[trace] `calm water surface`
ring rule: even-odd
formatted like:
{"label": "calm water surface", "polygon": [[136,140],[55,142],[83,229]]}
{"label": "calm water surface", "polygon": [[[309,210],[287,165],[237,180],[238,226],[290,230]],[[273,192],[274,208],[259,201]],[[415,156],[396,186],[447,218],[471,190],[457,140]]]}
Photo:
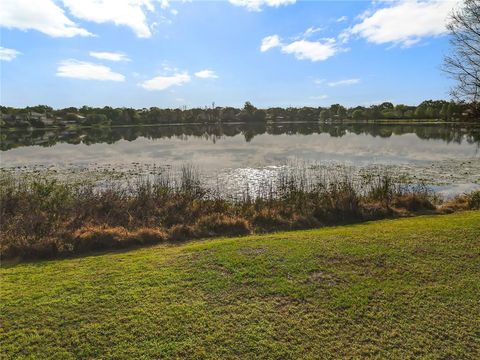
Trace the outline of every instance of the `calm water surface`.
{"label": "calm water surface", "polygon": [[25,169],[54,168],[60,171],[92,171],[106,169],[118,171],[149,172],[152,167],[179,167],[185,164],[193,164],[200,172],[212,177],[248,182],[254,182],[272,175],[277,168],[293,162],[315,163],[324,166],[345,166],[355,168],[384,167],[416,177],[432,185],[436,190],[448,192],[464,192],[480,186],[480,127],[463,124],[405,124],[351,123],[347,124],[286,123],[273,125],[257,124],[235,124],[187,126],[181,125],[125,127],[73,130],[26,130],[11,132],[3,131],[1,139],[1,165],[5,170],[21,167]]}

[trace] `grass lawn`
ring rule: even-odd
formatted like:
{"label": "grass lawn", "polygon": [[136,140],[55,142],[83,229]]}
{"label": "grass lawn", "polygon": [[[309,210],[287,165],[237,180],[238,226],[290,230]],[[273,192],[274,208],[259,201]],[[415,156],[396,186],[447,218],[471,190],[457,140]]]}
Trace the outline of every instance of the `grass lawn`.
{"label": "grass lawn", "polygon": [[303,231],[297,231],[239,238],[205,240],[175,245],[162,245],[123,252],[110,253],[63,260],[4,265],[1,270],[1,357],[7,359],[31,358],[82,359],[92,358],[113,359],[189,358],[196,359],[281,359],[356,358],[367,357],[403,359],[420,357],[450,359],[480,359],[480,211],[440,216],[429,216]]}

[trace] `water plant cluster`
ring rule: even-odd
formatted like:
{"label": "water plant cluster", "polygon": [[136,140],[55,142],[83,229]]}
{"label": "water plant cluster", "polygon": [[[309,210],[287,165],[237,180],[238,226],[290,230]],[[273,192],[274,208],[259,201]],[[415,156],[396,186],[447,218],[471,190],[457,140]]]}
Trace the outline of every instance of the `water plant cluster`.
{"label": "water plant cluster", "polygon": [[310,166],[299,165],[295,167],[287,167],[269,181],[263,183],[253,191],[246,185],[240,196],[231,196],[219,187],[208,187],[192,166],[184,166],[176,173],[166,171],[151,177],[139,178],[122,184],[114,179],[97,182],[68,181],[39,173],[34,176],[26,176],[4,172],[0,173],[0,215],[2,219],[0,229],[0,250],[3,258],[44,258],[73,255],[92,251],[121,248],[169,241],[173,242],[205,237],[242,235],[292,229],[300,229],[425,213],[442,213],[480,207],[480,192],[458,197],[445,203],[421,184],[410,184],[400,181],[387,172],[381,171],[355,176],[346,170],[334,172]]}

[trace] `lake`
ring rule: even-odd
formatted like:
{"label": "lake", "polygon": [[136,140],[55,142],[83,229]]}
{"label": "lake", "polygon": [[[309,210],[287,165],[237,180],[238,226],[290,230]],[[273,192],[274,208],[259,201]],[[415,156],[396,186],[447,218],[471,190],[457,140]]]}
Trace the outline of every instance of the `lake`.
{"label": "lake", "polygon": [[445,123],[326,123],[302,123],[195,125],[175,125],[65,129],[1,131],[1,168],[7,171],[37,171],[48,169],[59,173],[82,174],[98,172],[117,172],[129,175],[150,174],[165,168],[178,168],[186,164],[193,165],[211,182],[227,182],[231,188],[248,182],[250,186],[269,178],[279,169],[295,162],[300,162],[330,168],[347,167],[351,169],[367,171],[371,168],[384,168],[396,174],[402,174],[428,184],[433,189],[446,195],[451,195],[480,188],[480,125]]}

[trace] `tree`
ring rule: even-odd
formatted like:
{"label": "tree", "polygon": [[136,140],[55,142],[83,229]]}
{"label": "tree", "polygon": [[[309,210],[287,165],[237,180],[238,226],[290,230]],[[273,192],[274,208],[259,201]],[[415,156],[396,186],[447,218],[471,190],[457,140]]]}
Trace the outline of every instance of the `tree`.
{"label": "tree", "polygon": [[110,122],[106,115],[102,114],[88,114],[84,122],[85,125],[108,125],[111,123]]}
{"label": "tree", "polygon": [[450,42],[453,47],[453,54],[444,58],[444,69],[457,83],[456,87],[452,89],[452,96],[458,100],[464,100],[472,103],[474,112],[478,114],[479,110],[480,90],[480,0],[465,0],[462,7],[453,11],[450,22],[447,27],[451,34],[451,38]]}
{"label": "tree", "polygon": [[447,120],[452,120],[454,114],[454,110],[455,104],[452,102],[450,102],[447,109]]}
{"label": "tree", "polygon": [[429,106],[428,106],[425,111],[425,117],[428,118],[432,119],[434,118],[438,118],[438,112],[435,107]]}
{"label": "tree", "polygon": [[246,102],[245,102],[243,110],[247,113],[249,114],[253,114],[253,112],[257,109],[248,101]]}
{"label": "tree", "polygon": [[416,108],[415,113],[415,118],[420,119],[422,119],[426,117],[426,106],[422,103]]}
{"label": "tree", "polygon": [[45,113],[49,112],[49,113],[53,111],[53,108],[49,106],[45,105],[36,105],[38,106],[26,107],[26,110],[33,111],[39,113]]}
{"label": "tree", "polygon": [[382,117],[381,109],[379,105],[371,105],[369,109],[368,110],[369,114],[368,117],[372,119],[381,119]]}
{"label": "tree", "polygon": [[325,109],[321,111],[319,115],[319,118],[321,121],[325,121],[329,119],[330,117],[330,111],[326,109]]}
{"label": "tree", "polygon": [[383,111],[388,110],[392,110],[394,109],[394,105],[390,102],[385,102],[379,105],[379,106],[382,112]]}
{"label": "tree", "polygon": [[441,119],[446,120],[448,119],[448,115],[447,117],[448,111],[448,104],[446,103],[445,102],[442,106],[440,113],[440,115]]}
{"label": "tree", "polygon": [[364,116],[363,111],[359,109],[355,110],[354,110],[352,114],[352,118],[355,120],[359,120],[363,118]]}
{"label": "tree", "polygon": [[256,107],[252,105],[248,100],[247,102],[245,102],[244,106],[240,113],[238,114],[238,118],[242,121],[246,122],[254,120],[254,114],[257,109]]}
{"label": "tree", "polygon": [[258,110],[258,109],[254,111],[253,116],[253,120],[256,121],[261,122],[265,121],[266,117],[266,112],[263,110]]}
{"label": "tree", "polygon": [[340,118],[342,119],[346,117],[347,113],[347,111],[345,107],[340,105],[337,110],[336,115]]}

